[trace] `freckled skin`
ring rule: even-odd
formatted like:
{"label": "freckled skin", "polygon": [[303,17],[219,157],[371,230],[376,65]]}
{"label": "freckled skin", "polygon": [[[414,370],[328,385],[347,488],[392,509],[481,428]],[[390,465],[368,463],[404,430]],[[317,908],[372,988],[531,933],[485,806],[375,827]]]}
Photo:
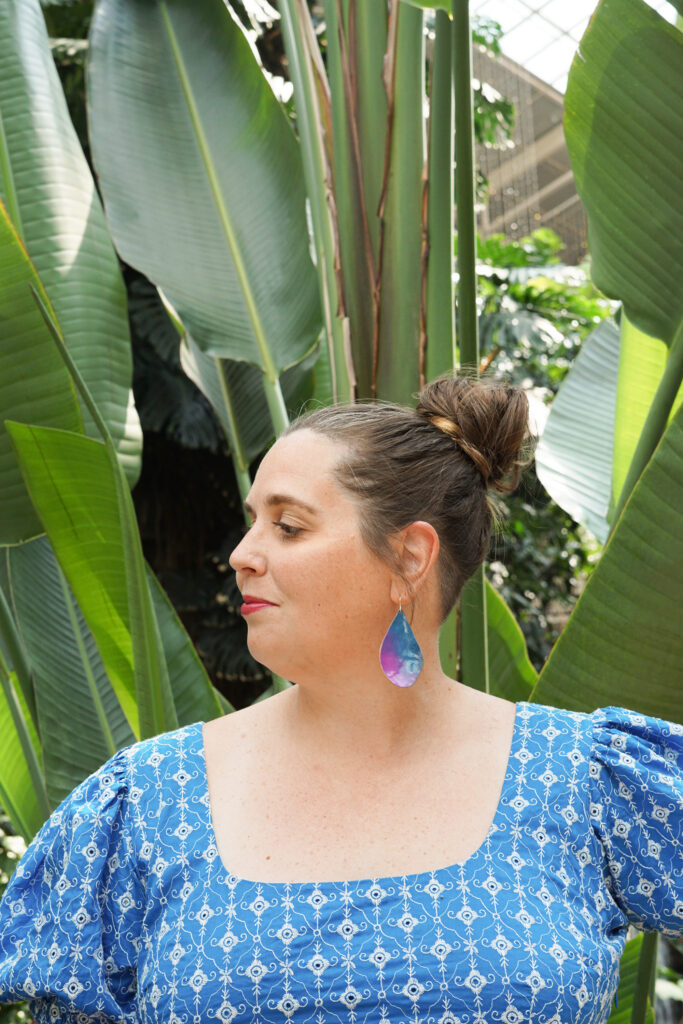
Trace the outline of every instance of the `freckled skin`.
{"label": "freckled skin", "polygon": [[[278,606],[247,615],[249,650],[257,660],[294,682],[325,669],[349,665],[349,643],[353,643],[359,662],[376,656],[377,647],[396,611],[391,588],[392,574],[386,565],[368,550],[361,538],[356,504],[333,479],[333,468],[344,448],[319,435],[304,430],[279,440],[264,458],[248,499],[257,517],[246,535],[230,557],[242,593],[265,598]],[[291,494],[319,510],[315,516],[293,504],[267,508],[265,502],[269,494]],[[301,530],[296,536],[288,536],[276,522]]]}
{"label": "freckled skin", "polygon": [[[204,725],[204,739],[213,821],[222,862],[241,877],[277,881],[392,875],[454,862],[475,850],[489,828],[500,793],[512,732],[515,705],[464,686],[446,676],[441,668],[438,641],[441,618],[437,534],[428,522],[415,522],[390,540],[412,587],[412,600],[407,600],[406,580],[368,549],[362,539],[355,499],[338,485],[332,472],[345,447],[305,428],[277,441],[262,461],[248,498],[253,524],[230,558],[242,595],[273,602],[246,615],[249,649],[257,660],[295,685],[273,697]],[[401,600],[422,651],[425,663],[413,687],[395,687],[382,672],[378,656],[381,643]],[[346,842],[350,820],[355,822],[353,845]]]}

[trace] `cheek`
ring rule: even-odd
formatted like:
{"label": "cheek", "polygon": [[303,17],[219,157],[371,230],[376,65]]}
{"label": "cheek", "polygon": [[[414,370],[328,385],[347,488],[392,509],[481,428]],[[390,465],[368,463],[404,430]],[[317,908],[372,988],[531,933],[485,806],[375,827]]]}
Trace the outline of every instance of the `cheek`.
{"label": "cheek", "polygon": [[362,615],[362,607],[368,608],[389,600],[390,584],[390,571],[369,553],[365,547],[361,546],[356,534],[341,538],[329,550],[313,571],[314,589],[319,600],[333,601],[349,609],[357,608]]}

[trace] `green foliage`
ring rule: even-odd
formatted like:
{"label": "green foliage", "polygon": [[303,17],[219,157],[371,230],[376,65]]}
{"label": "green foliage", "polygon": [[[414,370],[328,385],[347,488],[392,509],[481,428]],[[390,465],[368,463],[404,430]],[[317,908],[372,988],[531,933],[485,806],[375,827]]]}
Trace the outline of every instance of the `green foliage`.
{"label": "green foliage", "polygon": [[600,548],[596,541],[549,497],[538,480],[534,469],[530,466],[518,491],[501,502],[504,517],[501,530],[492,539],[489,570],[492,583],[508,604],[521,626],[532,663],[540,670],[565,624],[599,555]]}
{"label": "green foliage", "polygon": [[[537,229],[530,235],[517,240],[508,240],[503,233],[492,234],[485,240],[478,236],[477,245],[477,257],[481,263],[499,268],[526,267],[539,267],[560,263],[559,254],[564,248],[562,240],[551,228],[542,227]],[[457,235],[454,248],[457,254]]]}
{"label": "green foliage", "polygon": [[472,44],[481,46],[494,56],[501,53],[500,42],[504,34],[501,25],[493,19],[479,15],[475,15],[472,19]]}
{"label": "green foliage", "polygon": [[486,363],[513,383],[547,389],[547,400],[551,398],[569,369],[587,333],[611,312],[614,304],[605,300],[590,281],[587,269],[559,266],[558,254],[564,246],[557,235],[549,229],[540,229],[516,242],[509,242],[500,234],[478,243],[480,318],[479,322],[481,354]]}
{"label": "green foliage", "polygon": [[[558,260],[564,244],[551,229],[542,228],[515,242],[499,234],[477,242],[480,313],[479,324],[482,358],[492,374],[524,387],[549,403],[580,349],[584,338],[612,309],[590,282],[587,268],[563,267]],[[533,665],[540,670],[566,622],[599,555],[600,547],[591,536],[547,495],[531,465],[525,473],[519,491],[501,501],[502,518],[500,531],[493,537],[489,556],[491,580],[519,620]]]}

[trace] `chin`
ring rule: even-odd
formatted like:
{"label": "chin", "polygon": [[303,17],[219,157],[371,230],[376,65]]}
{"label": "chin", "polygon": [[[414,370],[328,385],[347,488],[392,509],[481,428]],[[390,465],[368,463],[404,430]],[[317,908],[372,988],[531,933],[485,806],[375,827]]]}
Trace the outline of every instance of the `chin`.
{"label": "chin", "polygon": [[269,671],[285,679],[289,679],[288,671],[292,668],[291,664],[288,660],[278,656],[274,653],[272,644],[269,644],[252,637],[250,632],[247,638],[247,646],[250,653],[255,660]]}

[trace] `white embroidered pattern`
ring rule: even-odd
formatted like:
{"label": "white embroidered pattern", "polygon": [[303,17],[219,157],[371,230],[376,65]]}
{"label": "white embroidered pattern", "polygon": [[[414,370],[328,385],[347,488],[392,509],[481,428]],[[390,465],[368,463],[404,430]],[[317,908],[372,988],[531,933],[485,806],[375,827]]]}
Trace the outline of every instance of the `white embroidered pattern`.
{"label": "white embroidered pattern", "polygon": [[18,865],[0,907],[0,1003],[29,998],[35,1020],[107,1024],[201,1024],[215,1020],[227,1024],[515,1024],[572,1020],[573,1024],[603,1024],[610,1012],[628,922],[680,936],[683,930],[683,729],[615,707],[588,716],[521,702],[501,800],[486,841],[466,862],[431,872],[350,882],[291,884],[246,882],[226,870],[218,856],[210,815],[200,722],[123,749],[75,790],[50,817]]}

